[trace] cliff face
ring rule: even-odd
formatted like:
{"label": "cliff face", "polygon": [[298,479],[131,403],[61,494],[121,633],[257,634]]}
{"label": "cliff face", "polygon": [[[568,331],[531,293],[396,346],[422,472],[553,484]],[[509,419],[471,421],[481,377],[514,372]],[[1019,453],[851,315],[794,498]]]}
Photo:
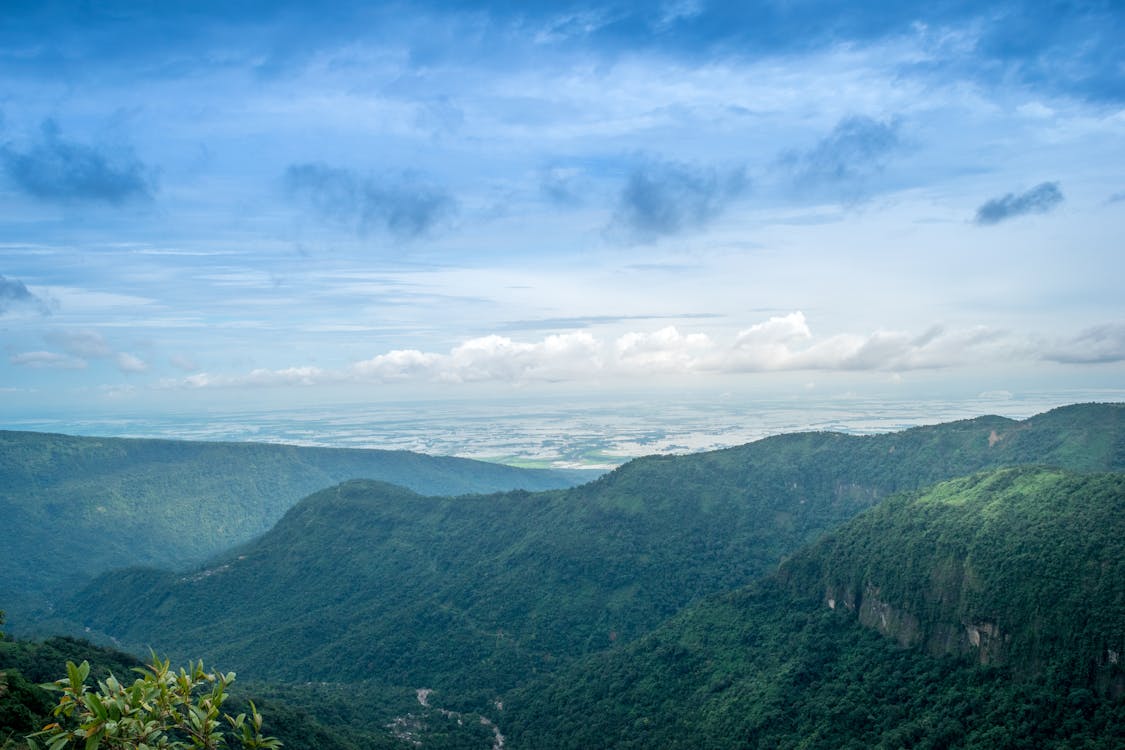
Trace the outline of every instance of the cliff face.
{"label": "cliff face", "polygon": [[906,646],[923,648],[933,654],[957,654],[985,664],[1005,664],[1031,677],[1055,666],[1085,672],[1099,689],[1120,695],[1125,689],[1122,654],[1125,650],[1125,475],[1111,474],[1082,477],[1045,469],[1007,469],[948,482],[921,493],[897,497],[866,513],[781,567],[780,578],[803,593],[819,595],[828,608],[852,612],[859,622]]}
{"label": "cliff face", "polygon": [[825,589],[824,601],[830,609],[842,608],[855,613],[860,623],[873,629],[907,647],[925,647],[932,655],[953,654],[973,657],[982,664],[1005,662],[1005,645],[1011,639],[996,622],[981,620],[973,622],[953,622],[949,619],[923,621],[915,613],[883,599],[881,589],[867,582],[859,597],[850,591],[842,595],[830,585]]}

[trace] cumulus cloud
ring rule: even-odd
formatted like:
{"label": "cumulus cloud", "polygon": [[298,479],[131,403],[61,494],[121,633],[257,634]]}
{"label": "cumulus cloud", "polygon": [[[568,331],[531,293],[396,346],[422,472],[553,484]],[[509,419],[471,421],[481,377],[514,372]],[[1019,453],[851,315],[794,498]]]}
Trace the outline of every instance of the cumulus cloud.
{"label": "cumulus cloud", "polygon": [[624,368],[644,372],[684,372],[700,369],[715,350],[715,343],[705,334],[682,334],[675,327],[669,326],[652,333],[628,333],[618,338],[615,344],[616,362]]}
{"label": "cumulus cloud", "polygon": [[1046,353],[1043,359],[1066,364],[1094,364],[1120,362],[1125,361],[1125,324],[1115,323],[1088,328],[1072,338],[1061,342]]}
{"label": "cumulus cloud", "polygon": [[806,152],[792,151],[782,154],[781,163],[792,172],[793,182],[800,189],[838,189],[845,186],[853,190],[866,180],[882,171],[893,154],[902,148],[898,120],[881,121],[865,116],[849,116],[840,120],[829,134]]}
{"label": "cumulus cloud", "polygon": [[386,182],[348,170],[317,163],[293,164],[285,171],[284,182],[290,196],[310,209],[324,221],[344,227],[362,236],[378,231],[386,232],[399,239],[407,240],[428,234],[450,219],[456,208],[455,200],[441,188],[426,184],[408,174]]}
{"label": "cumulus cloud", "polygon": [[[577,381],[642,375],[681,375],[800,371],[853,371],[898,372],[939,369],[997,361],[1032,360],[1042,356],[1029,343],[1002,330],[979,327],[948,330],[938,325],[923,332],[877,331],[866,334],[843,333],[825,337],[815,336],[803,312],[797,311],[753,324],[725,342],[703,333],[684,333],[672,325],[653,331],[628,332],[612,340],[599,339],[586,331],[552,335],[537,341],[520,341],[496,334],[470,339],[444,353],[415,350],[393,350],[356,363],[345,369],[327,370],[311,367],[253,371],[245,375],[227,376],[198,373],[178,381],[166,381],[167,386],[209,387],[222,386],[309,385],[332,383],[478,383],[483,382],[516,383]],[[1121,331],[1117,331],[1117,351],[1124,351]]]}
{"label": "cumulus cloud", "polygon": [[513,382],[536,381],[556,381],[580,378],[602,370],[601,345],[593,336],[584,332],[548,336],[540,342],[528,343],[515,341],[505,336],[493,335],[468,340],[444,355],[410,350],[393,351],[356,364],[351,373],[362,378],[372,378],[382,381],[421,379],[445,382],[475,382],[492,381]]}
{"label": "cumulus cloud", "polygon": [[749,182],[742,167],[722,170],[664,161],[650,161],[639,165],[632,170],[619,195],[618,204],[608,232],[619,235],[632,242],[647,243],[663,237],[706,226],[723,213],[733,201],[745,195],[749,189]]}
{"label": "cumulus cloud", "polygon": [[129,152],[114,151],[63,139],[54,120],[47,120],[42,125],[39,139],[23,152],[8,144],[0,149],[0,166],[12,184],[27,195],[43,201],[65,203],[103,203],[118,205],[131,201],[148,200],[155,196],[156,186],[153,171]]}
{"label": "cumulus cloud", "polygon": [[410,380],[432,380],[437,376],[444,361],[442,355],[414,350],[394,350],[357,363],[351,369],[359,378],[387,382]]}
{"label": "cumulus cloud", "polygon": [[15,279],[9,279],[0,274],[0,316],[21,309],[36,312],[41,315],[49,315],[51,311],[46,301],[29,291],[24,283]]}
{"label": "cumulus cloud", "polygon": [[1054,209],[1063,202],[1064,196],[1057,182],[1044,182],[1020,194],[1009,193],[1001,197],[989,200],[979,207],[974,218],[974,223],[984,226],[997,224],[1003,221],[1024,215],[1046,213]]}
{"label": "cumulus cloud", "polygon": [[798,311],[787,315],[773,317],[738,334],[729,352],[721,358],[719,369],[740,372],[784,371],[789,370],[836,370],[845,371],[888,370],[892,371],[941,368],[960,363],[964,359],[962,348],[973,345],[971,337],[960,331],[950,335],[938,327],[916,336],[905,332],[877,331],[867,335],[843,334],[816,340],[803,313]]}

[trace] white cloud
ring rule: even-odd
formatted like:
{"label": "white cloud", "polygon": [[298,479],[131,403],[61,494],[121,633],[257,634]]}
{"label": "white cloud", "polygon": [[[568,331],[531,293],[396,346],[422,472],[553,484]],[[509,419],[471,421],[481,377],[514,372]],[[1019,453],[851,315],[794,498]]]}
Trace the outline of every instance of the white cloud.
{"label": "white cloud", "polygon": [[785,316],[775,316],[765,322],[754,325],[738,333],[732,347],[722,357],[718,365],[722,370],[748,371],[787,369],[793,367],[795,354],[793,347],[812,339],[812,333],[802,312],[797,311]]}
{"label": "white cloud", "polygon": [[148,364],[137,356],[129,353],[122,352],[117,354],[115,359],[118,367],[122,372],[128,374],[144,372],[148,370]]}
{"label": "white cloud", "polygon": [[622,369],[643,372],[687,372],[706,368],[706,359],[715,355],[715,343],[705,334],[682,334],[674,327],[667,327],[652,333],[628,333],[618,338],[615,345],[617,365]]}
{"label": "white cloud", "polygon": [[414,379],[430,380],[437,374],[442,360],[442,355],[427,353],[416,350],[395,350],[355,364],[351,370],[359,379],[382,381],[394,381]]}
{"label": "white cloud", "polygon": [[817,339],[803,313],[798,311],[751,325],[724,343],[705,333],[684,333],[671,326],[649,332],[628,332],[612,340],[598,338],[586,331],[548,336],[539,341],[523,342],[497,334],[470,339],[443,353],[396,349],[341,369],[297,367],[276,370],[256,369],[244,375],[193,374],[181,380],[164,381],[166,386],[211,387],[256,386],[305,386],[332,383],[483,383],[581,382],[600,378],[793,371],[867,371],[891,373],[1013,361],[1032,361],[1044,357],[1029,341],[1000,330],[983,327],[948,330],[935,326],[919,334],[882,330],[863,335],[846,333]]}
{"label": "white cloud", "polygon": [[513,382],[530,381],[552,381],[578,379],[602,370],[601,344],[587,332],[549,336],[537,344],[518,342],[504,336],[492,335],[468,340],[445,354],[426,353],[415,350],[396,350],[355,364],[350,372],[358,378],[381,381],[428,380],[455,383],[493,381]]}
{"label": "white cloud", "polygon": [[181,385],[193,388],[258,386],[306,386],[333,382],[340,379],[339,375],[316,367],[306,366],[273,370],[259,368],[240,376],[215,375],[205,372],[187,376],[180,381],[170,380],[161,381],[163,386],[176,386]]}

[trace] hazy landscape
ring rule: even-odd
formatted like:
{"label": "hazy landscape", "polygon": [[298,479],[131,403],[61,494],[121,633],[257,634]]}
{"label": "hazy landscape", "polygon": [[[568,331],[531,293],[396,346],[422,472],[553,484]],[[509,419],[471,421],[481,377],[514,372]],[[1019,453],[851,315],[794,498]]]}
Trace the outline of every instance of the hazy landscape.
{"label": "hazy landscape", "polygon": [[56,418],[12,417],[6,425],[12,429],[104,436],[283,443],[302,446],[403,450],[541,468],[609,470],[630,459],[657,453],[684,453],[728,447],[787,432],[827,430],[862,435],[989,414],[1021,419],[1073,401],[1125,401],[1125,389],[1028,393],[983,393],[971,398],[924,398],[902,400],[847,394],[832,396],[773,397],[683,392],[656,397],[633,393],[614,395],[567,394],[556,403],[537,398],[352,404],[342,407],[267,411],[123,415],[119,413]]}
{"label": "hazy landscape", "polygon": [[732,0],[466,2],[18,0],[4,4],[0,47],[0,750],[733,750],[738,749],[1125,750],[1125,74],[1125,10],[1119,2]]}

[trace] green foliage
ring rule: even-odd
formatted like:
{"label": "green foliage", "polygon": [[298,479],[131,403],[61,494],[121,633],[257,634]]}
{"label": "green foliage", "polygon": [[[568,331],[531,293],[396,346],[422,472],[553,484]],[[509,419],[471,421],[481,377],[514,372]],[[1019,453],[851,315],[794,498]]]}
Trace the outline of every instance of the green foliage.
{"label": "green foliage", "polygon": [[[383,727],[367,725],[366,720],[377,707],[392,710],[409,710],[414,696],[374,690],[371,686],[360,685],[337,691],[335,697],[302,685],[284,688],[253,684],[244,689],[265,716],[262,733],[280,738],[288,750],[352,750],[400,747],[389,740]],[[135,657],[73,638],[55,637],[41,642],[10,640],[0,641],[0,749],[25,748],[22,738],[51,722],[51,713],[58,703],[56,695],[37,684],[53,681],[67,661],[91,663],[90,677],[103,681],[112,674],[128,674],[143,663]],[[241,695],[231,695],[226,705],[232,714],[251,713],[249,701]],[[339,709],[345,699],[352,713]],[[357,701],[359,695],[371,703]]]}
{"label": "green foliage", "polygon": [[149,665],[137,671],[141,676],[130,685],[123,684],[112,674],[98,682],[94,691],[86,683],[90,670],[89,662],[67,662],[67,677],[52,684],[62,694],[52,714],[59,719],[28,738],[29,747],[36,750],[40,741],[50,750],[81,746],[88,750],[145,750],[149,749],[184,750],[191,748],[210,750],[228,746],[230,737],[247,750],[272,750],[281,746],[277,739],[262,735],[262,717],[251,701],[249,715],[243,713],[233,716],[221,712],[228,688],[235,680],[234,673],[209,672],[198,662],[176,672],[171,669],[169,661],[154,657]]}
{"label": "green foliage", "polygon": [[244,443],[217,443],[77,437],[39,433],[0,431],[0,516],[4,521],[0,544],[0,596],[21,631],[27,634],[32,616],[47,620],[54,589],[69,589],[107,570],[137,565],[187,566],[268,530],[299,498],[343,480],[363,477],[393,482],[427,493],[454,495],[522,488],[533,490],[571,486],[581,475],[515,468],[465,459],[427,456],[401,451],[330,449]]}
{"label": "green foliage", "polygon": [[[1021,469],[990,472],[888,500],[792,558],[774,576],[735,593],[705,599],[622,651],[596,655],[507,694],[505,729],[512,748],[840,748],[1118,748],[1125,729],[1125,673],[1106,656],[1125,646],[1125,475],[1076,476],[1055,471]],[[987,618],[996,618],[1004,647],[988,665],[981,665],[981,646],[931,637]],[[916,649],[900,646],[904,631],[895,611],[911,612]],[[873,609],[861,600],[869,582],[876,582],[882,607]],[[842,581],[858,581],[853,609],[846,607]],[[957,565],[984,566],[964,583]],[[835,611],[826,605],[826,588],[837,596]]]}
{"label": "green foliage", "polygon": [[92,676],[103,679],[112,673],[124,674],[142,663],[136,658],[113,650],[98,648],[87,642],[69,638],[52,638],[42,642],[31,642],[8,639],[0,641],[0,748],[23,747],[22,738],[48,723],[51,712],[57,702],[51,693],[39,685],[54,679],[67,660],[90,660]]}

